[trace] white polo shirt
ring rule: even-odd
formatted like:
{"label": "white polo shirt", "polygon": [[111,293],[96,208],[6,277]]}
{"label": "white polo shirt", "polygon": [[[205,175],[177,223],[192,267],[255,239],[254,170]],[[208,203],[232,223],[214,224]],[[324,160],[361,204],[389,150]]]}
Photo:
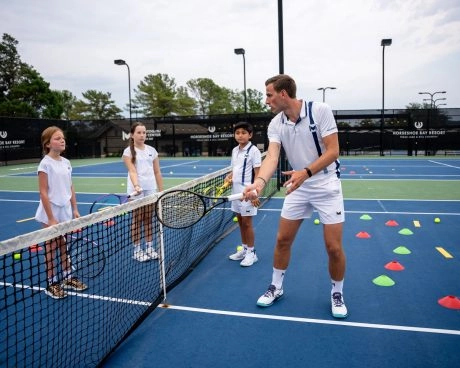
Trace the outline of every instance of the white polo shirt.
{"label": "white polo shirt", "polygon": [[[303,170],[319,157],[312,131],[316,130],[319,146],[322,153],[326,152],[322,138],[334,133],[339,132],[331,109],[328,104],[316,102],[312,104],[312,114],[315,124],[314,126],[310,126],[310,120],[308,114],[308,104],[302,99],[302,106],[298,122],[291,122],[283,112],[276,115],[272,120],[269,125],[267,134],[270,142],[274,142],[282,144],[287,156],[289,162],[294,171]],[[324,181],[329,181],[331,177],[337,178],[339,173],[339,162],[336,161],[304,182],[305,185],[315,182]]]}
{"label": "white polo shirt", "polygon": [[253,167],[261,167],[261,154],[258,148],[249,142],[243,149],[240,149],[239,145],[235,147],[232,151],[232,157],[231,161],[232,169],[232,179],[234,194],[242,191],[246,185],[252,184],[253,174]]}
{"label": "white polo shirt", "polygon": [[[158,157],[158,153],[154,147],[147,145],[146,144],[143,150],[142,150],[135,147],[136,155],[136,160],[135,165],[137,173],[138,183],[140,187],[144,190],[149,190],[157,191],[157,186],[156,179],[154,174],[153,161]],[[127,193],[131,193],[135,190],[128,173],[127,184]],[[123,151],[123,156],[131,158],[132,157],[131,152],[129,146]]]}

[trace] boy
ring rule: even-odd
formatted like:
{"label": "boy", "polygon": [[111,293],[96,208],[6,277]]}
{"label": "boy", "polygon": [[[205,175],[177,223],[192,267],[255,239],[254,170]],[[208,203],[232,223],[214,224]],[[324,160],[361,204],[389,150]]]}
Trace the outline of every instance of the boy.
{"label": "boy", "polygon": [[[231,163],[232,167],[232,172],[226,177],[225,182],[232,182],[232,194],[243,192],[246,186],[253,183],[261,165],[261,154],[258,148],[251,143],[251,139],[253,134],[253,129],[252,125],[246,122],[239,122],[234,127],[234,137],[238,144],[233,150]],[[252,266],[258,259],[254,249],[254,241],[255,239],[252,219],[257,213],[257,209],[258,201],[233,201],[231,207],[236,214],[239,225],[242,243],[242,249],[229,256],[229,260],[241,261],[240,265],[244,267]]]}

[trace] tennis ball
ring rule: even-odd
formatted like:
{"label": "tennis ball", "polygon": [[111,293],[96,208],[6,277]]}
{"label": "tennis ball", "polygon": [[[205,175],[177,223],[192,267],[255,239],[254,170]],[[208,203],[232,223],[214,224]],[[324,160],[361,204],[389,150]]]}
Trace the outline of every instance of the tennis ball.
{"label": "tennis ball", "polygon": [[440,223],[441,222],[440,218],[436,217],[434,220],[435,223]]}
{"label": "tennis ball", "polygon": [[173,170],[172,172],[171,170],[169,174],[173,174]]}
{"label": "tennis ball", "polygon": [[121,183],[121,186],[125,186],[125,183]]}
{"label": "tennis ball", "polygon": [[236,216],[234,217],[233,218],[233,222],[238,222],[238,218]]}
{"label": "tennis ball", "polygon": [[320,220],[319,219],[315,219],[314,222],[315,225],[319,225],[320,224]]}
{"label": "tennis ball", "polygon": [[20,260],[21,258],[21,254],[19,253],[14,253],[13,257],[15,261],[16,260]]}
{"label": "tennis ball", "polygon": [[243,248],[241,245],[237,247],[237,250],[238,252],[243,250]]}

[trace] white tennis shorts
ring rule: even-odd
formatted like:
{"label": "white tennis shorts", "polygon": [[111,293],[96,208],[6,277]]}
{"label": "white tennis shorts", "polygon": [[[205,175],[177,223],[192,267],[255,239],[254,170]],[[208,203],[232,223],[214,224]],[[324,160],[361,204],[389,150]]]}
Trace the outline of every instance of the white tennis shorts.
{"label": "white tennis shorts", "polygon": [[[257,215],[257,207],[253,206],[251,201],[244,201],[236,200],[231,202],[231,207],[232,211],[241,215],[242,217],[247,216],[253,216]],[[238,184],[233,183],[233,187],[232,190],[232,194],[244,192],[245,186]]]}
{"label": "white tennis shorts", "polygon": [[[72,209],[70,201],[64,206],[58,206],[52,203],[51,204],[51,209],[55,219],[59,223],[71,220],[73,218]],[[49,220],[41,201],[35,215],[35,220],[43,224],[49,225]]]}
{"label": "white tennis shorts", "polygon": [[319,184],[311,183],[313,184],[303,185],[285,197],[281,213],[281,217],[291,220],[310,218],[314,210],[317,210],[321,223],[326,224],[333,224],[345,222],[344,204],[340,179],[333,179],[332,181]]}

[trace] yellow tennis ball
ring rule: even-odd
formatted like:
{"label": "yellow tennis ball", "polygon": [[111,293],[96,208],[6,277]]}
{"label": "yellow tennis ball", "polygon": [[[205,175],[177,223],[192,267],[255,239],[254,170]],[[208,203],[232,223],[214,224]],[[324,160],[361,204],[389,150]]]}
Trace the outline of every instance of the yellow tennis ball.
{"label": "yellow tennis ball", "polygon": [[237,247],[237,250],[238,252],[243,250],[243,248],[241,245]]}
{"label": "yellow tennis ball", "polygon": [[319,225],[320,224],[320,220],[319,219],[315,219],[314,222],[315,225]]}
{"label": "yellow tennis ball", "polygon": [[125,183],[121,183],[121,186],[125,186]]}
{"label": "yellow tennis ball", "polygon": [[233,218],[233,222],[238,222],[238,218],[236,216],[234,217]]}
{"label": "yellow tennis ball", "polygon": [[21,258],[21,254],[19,253],[14,253],[13,257],[15,261],[16,260],[20,260]]}
{"label": "yellow tennis ball", "polygon": [[434,219],[435,224],[436,223],[440,223],[441,222],[440,217],[439,219],[438,217]]}

